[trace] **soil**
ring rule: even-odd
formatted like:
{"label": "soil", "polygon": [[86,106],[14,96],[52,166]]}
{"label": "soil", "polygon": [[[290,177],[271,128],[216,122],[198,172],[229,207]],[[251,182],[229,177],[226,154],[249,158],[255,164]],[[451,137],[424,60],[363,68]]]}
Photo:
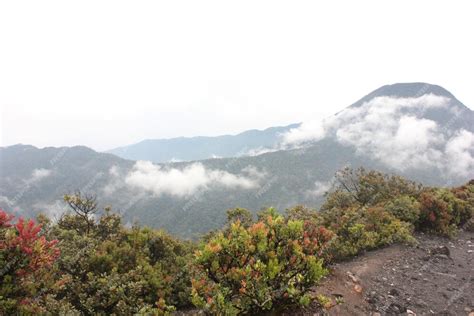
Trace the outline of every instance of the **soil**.
{"label": "soil", "polygon": [[421,234],[417,235],[418,245],[414,246],[395,245],[390,247],[369,252],[346,262],[333,265],[329,276],[314,290],[315,294],[322,294],[331,300],[331,306],[323,310],[317,302],[304,310],[288,312],[284,315],[445,315],[465,315],[474,316],[474,232],[460,232],[457,237],[450,239]]}

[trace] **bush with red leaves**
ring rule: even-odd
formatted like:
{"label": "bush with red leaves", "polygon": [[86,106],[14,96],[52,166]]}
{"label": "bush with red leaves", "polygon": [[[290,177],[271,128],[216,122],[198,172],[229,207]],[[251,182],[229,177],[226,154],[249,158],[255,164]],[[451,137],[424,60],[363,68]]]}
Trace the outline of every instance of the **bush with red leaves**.
{"label": "bush with red leaves", "polygon": [[437,188],[424,191],[419,197],[420,209],[420,216],[418,225],[418,229],[446,236],[451,236],[456,233],[458,226],[462,226],[472,218],[473,208],[472,204],[473,200],[469,199],[468,192],[464,192],[459,189],[455,189],[451,190]]}
{"label": "bush with red leaves", "polygon": [[38,286],[42,283],[42,279],[48,274],[48,269],[55,261],[59,256],[59,249],[56,245],[58,240],[47,241],[45,237],[41,235],[41,225],[37,224],[32,220],[26,221],[21,217],[14,225],[11,220],[15,217],[0,209],[0,313],[11,314],[23,311],[28,310],[26,305],[32,304],[40,298],[42,291],[38,291]]}

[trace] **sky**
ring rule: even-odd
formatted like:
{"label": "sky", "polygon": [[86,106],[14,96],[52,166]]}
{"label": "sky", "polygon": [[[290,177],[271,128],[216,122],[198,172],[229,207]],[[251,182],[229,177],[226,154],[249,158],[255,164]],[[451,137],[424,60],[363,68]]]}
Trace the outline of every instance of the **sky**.
{"label": "sky", "polygon": [[249,129],[283,125],[327,117],[341,110],[380,86],[393,83],[421,81],[441,85],[451,92],[468,107],[474,109],[474,58],[472,3],[464,1],[297,1],[28,1],[0,1],[0,147],[18,143],[31,144],[39,147],[85,145],[100,151],[149,139],[185,136],[234,134]]}

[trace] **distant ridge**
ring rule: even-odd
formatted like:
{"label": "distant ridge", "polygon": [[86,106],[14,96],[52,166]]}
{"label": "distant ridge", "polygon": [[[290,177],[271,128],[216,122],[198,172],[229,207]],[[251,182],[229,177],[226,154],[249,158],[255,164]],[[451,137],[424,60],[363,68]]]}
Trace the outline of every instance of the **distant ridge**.
{"label": "distant ridge", "polygon": [[240,156],[253,155],[268,148],[272,148],[278,144],[280,135],[295,127],[299,126],[299,123],[281,127],[271,127],[264,130],[248,130],[236,135],[227,135],[212,137],[201,136],[193,137],[182,137],[167,139],[150,139],[134,144],[117,148],[107,151],[122,158],[134,160],[147,160],[158,163],[178,161],[188,161],[201,160],[213,158],[223,158]]}

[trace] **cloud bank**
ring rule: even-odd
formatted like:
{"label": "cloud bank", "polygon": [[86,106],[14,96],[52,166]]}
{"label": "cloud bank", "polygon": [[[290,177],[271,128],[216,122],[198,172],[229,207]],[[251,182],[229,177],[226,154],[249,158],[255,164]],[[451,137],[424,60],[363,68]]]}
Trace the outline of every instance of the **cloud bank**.
{"label": "cloud bank", "polygon": [[446,145],[446,153],[447,159],[451,164],[451,172],[456,175],[461,176],[466,176],[466,170],[469,177],[474,177],[474,134],[470,132],[465,130],[461,130],[456,133],[454,137],[452,137]]}
{"label": "cloud bank", "polygon": [[[243,169],[241,174],[233,174],[225,171],[209,169],[200,163],[194,163],[181,169],[175,168],[165,168],[147,161],[137,161],[133,167],[128,173],[125,178],[125,184],[130,187],[148,191],[158,196],[165,194],[173,196],[182,197],[191,195],[200,190],[204,190],[221,187],[229,188],[250,189],[258,187],[260,180],[264,177],[264,173],[258,171],[256,168],[250,167]],[[111,174],[117,172],[117,170],[111,170]]]}
{"label": "cloud bank", "polygon": [[313,121],[307,122],[302,123],[299,127],[291,129],[286,133],[282,135],[282,144],[285,148],[287,146],[303,144],[303,143],[310,142],[318,141],[326,136],[327,127],[328,123],[324,120],[317,120]]}
{"label": "cloud bank", "polygon": [[299,127],[291,130],[282,136],[282,146],[291,147],[300,146],[306,143],[318,141],[326,137],[331,137],[343,145],[354,146],[359,154],[363,154],[380,161],[393,168],[403,171],[412,168],[428,168],[435,167],[451,175],[462,176],[474,171],[473,134],[466,130],[448,131],[447,126],[441,126],[435,121],[423,117],[427,111],[434,109],[443,109],[453,117],[459,114],[455,107],[450,107],[451,98],[430,94],[425,94],[419,97],[403,98],[387,96],[376,97],[358,106],[348,108],[328,119],[303,124]]}

